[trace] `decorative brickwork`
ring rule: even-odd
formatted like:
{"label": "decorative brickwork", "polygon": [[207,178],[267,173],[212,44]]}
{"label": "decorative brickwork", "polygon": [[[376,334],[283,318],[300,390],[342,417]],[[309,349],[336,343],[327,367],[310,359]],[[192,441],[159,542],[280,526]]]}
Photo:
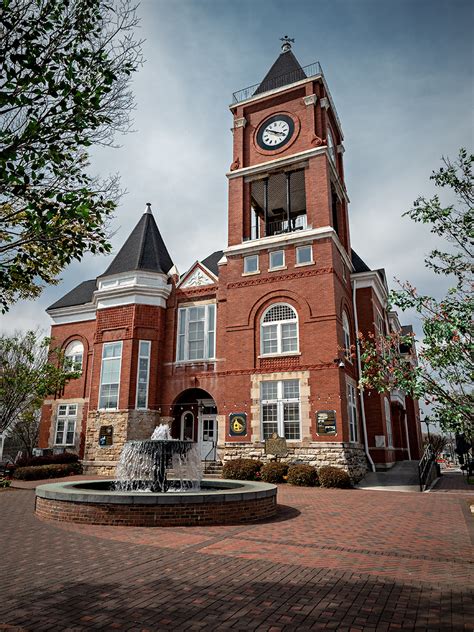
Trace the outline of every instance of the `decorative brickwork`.
{"label": "decorative brickwork", "polygon": [[36,503],[36,515],[40,518],[53,521],[122,526],[151,527],[194,526],[232,524],[238,524],[261,521],[273,517],[276,512],[276,494],[269,497],[230,502],[216,502],[193,504],[182,503],[169,505],[121,505],[77,503],[73,502],[52,500],[38,497]]}

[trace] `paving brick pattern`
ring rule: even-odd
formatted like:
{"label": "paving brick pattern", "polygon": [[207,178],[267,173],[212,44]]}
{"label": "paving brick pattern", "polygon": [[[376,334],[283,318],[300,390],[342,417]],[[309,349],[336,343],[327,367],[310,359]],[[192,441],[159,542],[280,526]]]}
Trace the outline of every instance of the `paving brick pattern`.
{"label": "paving brick pattern", "polygon": [[277,518],[262,524],[213,527],[152,528],[114,527],[52,523],[39,520],[33,515],[34,491],[14,489],[0,493],[0,530],[3,539],[0,560],[3,582],[0,606],[0,628],[32,631],[53,630],[253,630],[257,631],[324,630],[356,631],[417,630],[473,630],[472,593],[473,543],[471,518],[466,498],[458,494],[407,494],[375,491],[303,489],[281,486],[279,490],[280,509]]}

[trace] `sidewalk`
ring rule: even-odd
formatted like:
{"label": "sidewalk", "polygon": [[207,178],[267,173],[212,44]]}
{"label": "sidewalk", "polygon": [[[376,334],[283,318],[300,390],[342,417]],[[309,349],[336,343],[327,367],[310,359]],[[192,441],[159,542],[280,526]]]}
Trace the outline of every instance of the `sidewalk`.
{"label": "sidewalk", "polygon": [[431,492],[460,493],[474,495],[474,477],[471,477],[472,484],[467,483],[467,476],[460,471],[443,471],[441,477],[436,482],[434,486],[430,491]]}
{"label": "sidewalk", "polygon": [[97,480],[110,478],[112,477],[100,476],[73,475],[65,477],[26,481],[13,479],[11,482],[11,487],[13,488],[27,490],[32,490],[39,486],[44,484],[64,482],[69,482],[85,480]]}

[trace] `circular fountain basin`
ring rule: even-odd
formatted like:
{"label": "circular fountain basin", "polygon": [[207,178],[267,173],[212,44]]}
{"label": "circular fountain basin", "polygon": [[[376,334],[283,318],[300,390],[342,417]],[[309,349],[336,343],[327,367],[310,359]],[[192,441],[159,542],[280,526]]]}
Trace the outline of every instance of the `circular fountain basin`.
{"label": "circular fountain basin", "polygon": [[187,491],[159,493],[131,491],[123,492],[113,490],[114,481],[109,480],[64,482],[41,485],[36,488],[36,515],[42,519],[76,523],[127,526],[182,526],[236,524],[255,522],[275,516],[277,487],[271,484],[259,482],[205,479],[201,481],[201,489],[197,491]]}

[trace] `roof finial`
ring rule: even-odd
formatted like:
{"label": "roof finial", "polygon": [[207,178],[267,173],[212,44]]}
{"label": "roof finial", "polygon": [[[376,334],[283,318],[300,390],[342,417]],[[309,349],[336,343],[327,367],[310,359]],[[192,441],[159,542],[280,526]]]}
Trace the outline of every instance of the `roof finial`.
{"label": "roof finial", "polygon": [[285,37],[280,38],[280,39],[283,43],[281,47],[283,52],[287,52],[291,50],[291,43],[294,43],[295,40],[288,37],[288,35],[283,36]]}
{"label": "roof finial", "polygon": [[152,203],[148,202],[146,204],[147,209],[146,209],[145,213],[150,213],[151,215],[152,211],[151,208],[151,204]]}

